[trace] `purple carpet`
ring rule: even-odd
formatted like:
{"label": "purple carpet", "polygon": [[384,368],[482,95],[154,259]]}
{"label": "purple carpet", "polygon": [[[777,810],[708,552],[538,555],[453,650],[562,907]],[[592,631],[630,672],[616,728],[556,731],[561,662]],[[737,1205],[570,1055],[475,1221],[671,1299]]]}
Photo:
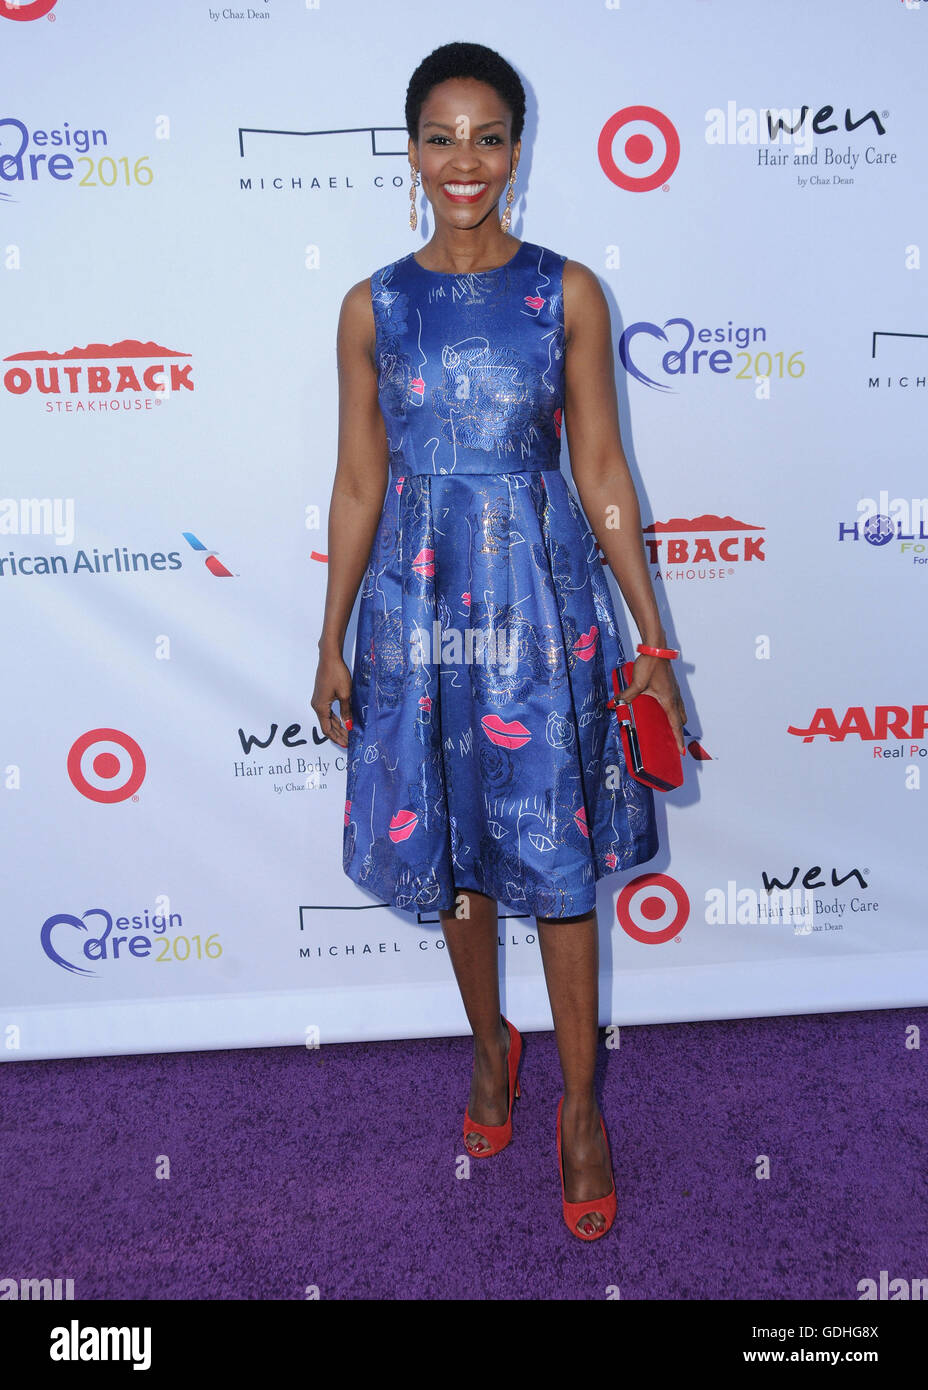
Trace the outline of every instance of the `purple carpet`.
{"label": "purple carpet", "polygon": [[[925,1052],[905,1047],[907,1026],[925,1028],[928,1009],[896,1010],[623,1028],[620,1050],[602,1050],[598,1089],[613,1151],[618,1201],[617,1224],[603,1240],[588,1245],[570,1236],[562,1220],[554,1133],[560,1076],[553,1033],[527,1033],[512,1145],[497,1157],[471,1161],[469,1179],[456,1176],[472,1058],[470,1038],[138,1056],[15,1063],[0,1068],[4,1226],[0,1244],[0,1277],[73,1278],[75,1298],[302,1300],[313,1284],[326,1299],[603,1299],[615,1287],[624,1300],[858,1299],[858,1280],[928,1277]],[[170,1178],[155,1178],[161,1155],[170,1160]],[[755,1176],[761,1155],[769,1157],[769,1179]]]}

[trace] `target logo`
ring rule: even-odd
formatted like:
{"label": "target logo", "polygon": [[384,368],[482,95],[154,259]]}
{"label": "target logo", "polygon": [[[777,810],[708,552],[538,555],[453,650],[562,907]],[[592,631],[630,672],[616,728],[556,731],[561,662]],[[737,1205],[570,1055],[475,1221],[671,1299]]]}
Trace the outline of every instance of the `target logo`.
{"label": "target logo", "polygon": [[0,0],[0,17],[4,17],[12,20],[27,21],[38,19],[48,15],[58,0]]}
{"label": "target logo", "polygon": [[598,158],[604,173],[618,187],[631,192],[647,192],[656,189],[668,180],[677,167],[680,153],[679,135],[670,120],[656,108],[638,105],[624,108],[608,119],[600,134],[598,144]]}
{"label": "target logo", "polygon": [[622,889],[616,904],[616,916],[624,931],[635,940],[650,945],[662,944],[674,938],[684,927],[689,918],[690,904],[685,890],[674,878],[661,874],[646,874],[633,879]]}
{"label": "target logo", "polygon": [[146,769],[145,757],[138,743],[122,731],[110,728],[98,728],[85,733],[75,741],[68,753],[67,768],[70,779],[77,790],[90,800],[110,804],[126,800],[136,793],[144,780]]}

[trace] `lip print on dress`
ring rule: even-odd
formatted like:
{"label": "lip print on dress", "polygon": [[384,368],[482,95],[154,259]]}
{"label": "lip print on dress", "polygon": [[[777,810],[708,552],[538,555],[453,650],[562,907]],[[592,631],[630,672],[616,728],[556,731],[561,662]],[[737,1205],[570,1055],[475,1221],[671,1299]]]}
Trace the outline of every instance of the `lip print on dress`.
{"label": "lip print on dress", "polygon": [[417,403],[421,404],[424,397],[425,387],[425,382],[421,377],[410,379],[409,387],[411,394],[418,398]]}
{"label": "lip print on dress", "polygon": [[398,479],[395,485],[395,489],[398,495],[402,494],[402,490],[404,481],[404,477],[402,476],[398,478]]}
{"label": "lip print on dress", "polygon": [[535,296],[526,296],[524,302],[530,307],[539,311],[544,306],[545,300],[542,298]]}
{"label": "lip print on dress", "polygon": [[587,822],[585,806],[581,806],[574,814],[574,819],[578,829],[582,832],[585,837],[589,838],[589,831]]}
{"label": "lip print on dress", "polygon": [[583,661],[591,660],[596,650],[598,635],[598,628],[594,623],[587,633],[582,633],[575,642],[573,649],[576,656]]}
{"label": "lip print on dress", "polygon": [[485,733],[493,743],[506,748],[520,748],[532,739],[532,734],[520,721],[514,720],[509,722],[503,721],[499,715],[492,714],[483,717],[481,723]]}
{"label": "lip print on dress", "polygon": [[351,800],[346,798],[345,807],[344,820],[345,826],[348,826],[350,822],[350,814]]}
{"label": "lip print on dress", "polygon": [[430,577],[434,576],[434,551],[430,548],[423,548],[416,556],[412,562],[412,568],[425,577]]}
{"label": "lip print on dress", "polygon": [[391,840],[395,843],[405,840],[410,836],[418,823],[419,816],[414,812],[407,809],[396,813],[391,819],[388,833]]}

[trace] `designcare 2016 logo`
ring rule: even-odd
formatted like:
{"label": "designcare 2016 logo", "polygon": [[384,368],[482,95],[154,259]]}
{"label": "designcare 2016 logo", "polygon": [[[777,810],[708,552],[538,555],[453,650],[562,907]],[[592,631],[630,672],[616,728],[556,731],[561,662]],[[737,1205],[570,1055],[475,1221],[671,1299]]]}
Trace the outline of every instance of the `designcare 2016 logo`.
{"label": "designcare 2016 logo", "polygon": [[769,398],[771,379],[779,383],[801,378],[805,372],[802,349],[785,350],[754,346],[767,343],[767,329],[760,325],[736,325],[732,319],[725,324],[698,327],[685,316],[667,318],[663,324],[645,320],[630,324],[621,335],[619,342],[619,358],[628,375],[650,389],[673,392],[681,379],[727,376],[750,384],[758,398]]}
{"label": "designcare 2016 logo", "polygon": [[224,955],[219,932],[184,934],[182,914],[171,910],[167,898],[156,900],[153,912],[146,908],[132,916],[113,913],[102,907],[89,908],[79,916],[68,912],[54,913],[44,921],[40,930],[40,947],[51,962],[71,975],[97,978],[133,961],[152,961],[158,964],[184,965],[193,962],[215,962]]}
{"label": "designcare 2016 logo", "polygon": [[194,393],[193,362],[181,363],[180,359],[190,359],[192,354],[148,341],[126,339],[112,344],[94,343],[60,352],[34,349],[9,354],[3,362],[15,364],[4,369],[3,386],[9,395],[40,400],[47,414],[100,414],[104,412],[150,410],[182,392]]}
{"label": "designcare 2016 logo", "polygon": [[[82,195],[105,198],[110,189],[147,189],[156,179],[148,153],[136,156],[112,153],[106,128],[73,127],[67,120],[59,127],[31,127],[14,115],[0,118],[0,201],[8,204],[20,201],[16,193],[42,182],[79,189]],[[166,115],[155,119],[155,140],[170,139],[170,120]]]}
{"label": "designcare 2016 logo", "polygon": [[[181,914],[172,912],[167,916],[149,913],[147,909],[131,917],[111,914],[106,908],[93,908],[85,911],[80,917],[67,912],[52,914],[42,925],[40,935],[42,949],[52,962],[72,975],[98,976],[100,971],[80,963],[81,959],[93,962],[119,962],[127,958],[143,959],[150,957],[156,942],[152,937],[166,939],[169,928],[183,926]],[[89,934],[91,926],[100,928],[99,935]]]}

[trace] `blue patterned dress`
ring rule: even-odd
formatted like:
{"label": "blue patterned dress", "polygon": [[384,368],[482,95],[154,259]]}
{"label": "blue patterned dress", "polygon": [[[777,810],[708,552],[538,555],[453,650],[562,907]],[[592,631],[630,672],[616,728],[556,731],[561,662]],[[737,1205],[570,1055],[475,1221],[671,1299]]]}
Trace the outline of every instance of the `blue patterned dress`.
{"label": "blue patterned dress", "polygon": [[524,241],[509,263],[467,276],[426,270],[409,254],[371,275],[381,407],[389,446],[391,477],[361,589],[352,681],[343,856],[344,873],[383,902],[414,912],[454,908],[458,891],[475,888],[518,912],[560,918],[593,910],[598,878],[649,860],[659,850],[652,791],[627,775],[616,719],[607,707],[609,671],[625,657],[595,537],[559,464],[564,364],[563,255]]}

